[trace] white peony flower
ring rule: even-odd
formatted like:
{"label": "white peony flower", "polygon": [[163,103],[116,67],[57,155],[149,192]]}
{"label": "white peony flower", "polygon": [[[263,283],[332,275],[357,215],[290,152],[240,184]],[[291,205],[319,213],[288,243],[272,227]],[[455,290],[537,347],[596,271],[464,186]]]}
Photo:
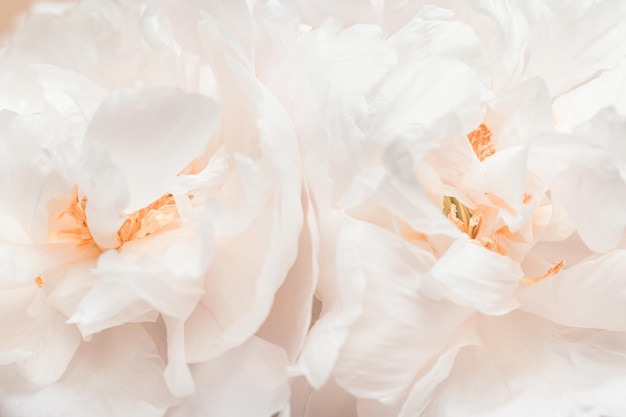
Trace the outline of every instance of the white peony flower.
{"label": "white peony flower", "polygon": [[[516,47],[488,43],[465,7],[459,13],[467,23],[461,23],[451,11],[425,6],[408,24],[389,37],[376,25],[357,25],[345,28],[332,19],[304,36],[299,69],[309,85],[302,85],[295,117],[304,155],[304,168],[320,232],[320,272],[316,295],[322,304],[293,370],[295,391],[308,393],[292,399],[291,408],[306,416],[514,415],[566,415],[587,410],[612,415],[626,412],[619,393],[624,389],[623,320],[618,313],[623,305],[619,261],[624,251],[624,222],[620,213],[626,205],[623,151],[619,141],[622,119],[610,111],[599,114],[590,124],[570,130],[555,124],[553,113],[560,98],[572,99],[599,71],[616,65],[623,53],[615,50],[601,54],[608,44],[593,44],[597,52],[565,66],[549,66],[558,46],[536,39],[551,19],[565,18],[550,41],[567,36],[564,30],[580,19],[598,19],[592,29],[598,33],[618,34],[622,27],[603,17],[609,10],[607,4],[572,6],[559,3],[530,20],[528,32],[513,32],[528,48],[526,62],[535,62],[536,68],[508,61]],[[591,40],[594,34],[584,27],[578,37]],[[515,79],[502,72],[519,64]],[[317,126],[301,115],[315,116]],[[581,359],[568,363],[569,354]],[[501,26],[512,32],[515,24]],[[556,134],[556,129],[576,134]],[[507,2],[508,11],[518,3]]]}
{"label": "white peony flower", "polygon": [[72,5],[35,7],[0,51],[0,415],[11,417],[83,416],[348,417],[626,415],[626,335],[624,279],[626,264],[626,171],[624,73],[626,7],[620,1],[551,1],[197,0],[83,0]]}
{"label": "white peony flower", "polygon": [[[251,13],[244,2],[209,3],[83,1],[60,13],[37,12],[28,16],[2,52],[0,67],[1,171],[0,196],[0,267],[3,326],[0,330],[0,413],[4,416],[100,415],[105,416],[163,416],[169,407],[176,406],[168,415],[190,415],[188,409],[222,410],[216,416],[236,415],[237,397],[205,393],[217,381],[229,381],[241,393],[256,393],[246,407],[265,416],[279,410],[287,400],[286,357],[280,348],[253,336],[268,314],[274,298],[295,258],[302,219],[299,153],[292,124],[279,102],[256,78],[252,40],[244,35],[252,26]],[[243,365],[241,374],[229,375],[229,362]],[[243,387],[253,377],[265,382]]]}

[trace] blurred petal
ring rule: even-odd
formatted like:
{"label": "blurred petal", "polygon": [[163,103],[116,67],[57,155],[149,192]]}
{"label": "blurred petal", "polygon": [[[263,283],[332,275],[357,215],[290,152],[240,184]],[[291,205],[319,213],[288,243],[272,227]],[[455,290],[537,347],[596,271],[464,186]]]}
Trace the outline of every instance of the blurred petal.
{"label": "blurred petal", "polygon": [[0,409],[5,417],[39,417],[43,415],[51,417],[60,417],[70,415],[80,415],[98,417],[125,417],[129,415],[151,417],[162,417],[167,407],[173,404],[162,379],[163,364],[155,349],[152,340],[138,325],[128,325],[113,329],[96,336],[89,342],[81,345],[67,371],[58,382],[41,387],[31,385],[19,379],[11,369],[4,368],[0,375],[0,382],[3,388],[3,394],[0,400]]}
{"label": "blurred petal", "polygon": [[584,261],[564,269],[556,276],[520,291],[519,297],[523,310],[539,315],[559,324],[575,327],[602,329],[620,331],[626,331],[626,324],[623,319],[624,315],[622,311],[626,308],[625,278],[623,272],[626,268],[626,251],[621,250],[609,253],[597,258]]}
{"label": "blurred petal", "polygon": [[204,148],[210,139],[219,119],[219,106],[208,97],[194,94],[188,94],[176,89],[163,87],[146,87],[136,91],[122,91],[114,92],[106,98],[94,116],[87,131],[86,144],[95,143],[109,154],[113,162],[122,172],[127,182],[130,194],[130,200],[125,210],[130,213],[146,206],[165,193],[167,184],[193,160]]}
{"label": "blurred petal", "polygon": [[621,167],[613,162],[609,151],[591,143],[586,138],[548,135],[537,139],[531,144],[529,156],[529,166],[550,188],[553,201],[563,206],[584,242],[595,252],[605,252],[616,247],[622,241],[626,225],[626,218],[622,215],[623,207],[626,207],[626,183],[621,173]]}
{"label": "blurred petal", "polygon": [[586,330],[575,331],[556,326],[534,315],[517,312],[504,317],[479,317],[477,331],[483,342],[482,346],[466,347],[458,355],[449,378],[439,386],[435,396],[424,413],[424,417],[468,415],[478,416],[531,415],[535,416],[578,415],[586,410],[592,415],[622,415],[626,410],[620,393],[626,385],[626,356],[624,352],[626,341],[624,334]]}
{"label": "blurred petal", "polygon": [[192,366],[192,372],[198,388],[196,394],[168,412],[167,417],[203,416],[208,417],[267,417],[281,410],[288,401],[289,393],[286,371],[287,359],[284,351],[276,346],[257,337],[253,337],[243,345],[233,349],[218,358]]}

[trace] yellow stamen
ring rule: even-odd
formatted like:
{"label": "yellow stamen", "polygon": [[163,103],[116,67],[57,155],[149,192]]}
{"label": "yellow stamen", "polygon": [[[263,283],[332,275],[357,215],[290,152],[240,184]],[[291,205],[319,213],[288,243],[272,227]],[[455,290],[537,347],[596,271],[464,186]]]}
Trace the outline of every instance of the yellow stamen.
{"label": "yellow stamen", "polygon": [[157,200],[144,208],[141,209],[128,215],[126,220],[117,233],[120,246],[129,241],[135,239],[141,239],[174,222],[178,219],[178,212],[174,198],[171,194],[167,194]]}
{"label": "yellow stamen", "polygon": [[50,234],[52,240],[59,239],[73,239],[78,241],[78,247],[83,248],[92,245],[94,241],[88,226],[85,211],[88,200],[86,196],[79,200],[77,187],[75,186],[72,190],[69,196],[69,203],[67,207],[59,212],[52,220],[50,226]]}
{"label": "yellow stamen", "polygon": [[453,222],[461,231],[467,234],[470,238],[475,239],[479,232],[482,225],[483,213],[483,208],[478,208],[473,211],[461,203],[454,197],[448,196],[444,196],[443,209],[444,214],[446,214],[449,220]]}
{"label": "yellow stamen", "polygon": [[488,128],[485,124],[481,124],[478,128],[471,132],[467,136],[469,141],[476,155],[480,161],[482,161],[495,153],[495,148],[492,142],[492,134]]}
{"label": "yellow stamen", "polygon": [[[117,232],[119,244],[118,248],[128,241],[143,238],[169,225],[178,220],[178,210],[172,194],[166,194],[149,205],[126,216],[126,220]],[[79,200],[77,187],[74,187],[69,196],[64,198],[69,201],[68,206],[52,218],[50,229],[50,240],[65,239],[76,240],[78,248],[84,248],[96,244],[90,231],[85,211],[88,201],[87,196]]]}
{"label": "yellow stamen", "polygon": [[507,254],[506,250],[494,239],[492,238],[482,237],[480,241],[486,249],[499,254],[503,256],[506,256]]}
{"label": "yellow stamen", "polygon": [[485,248],[501,255],[506,256],[507,252],[501,244],[495,239],[499,234],[498,232],[492,237],[479,236],[484,222],[484,218],[485,206],[480,206],[473,210],[459,202],[455,197],[445,196],[443,204],[443,211],[447,216],[460,230],[468,235],[472,239],[476,240],[482,244]]}
{"label": "yellow stamen", "polygon": [[524,193],[523,196],[523,201],[522,199],[523,204],[528,204],[532,200],[532,196],[526,193]]}
{"label": "yellow stamen", "polygon": [[522,279],[522,283],[529,286],[537,283],[543,280],[553,276],[559,273],[561,269],[565,266],[565,260],[561,260],[554,265],[544,274],[531,279]]}
{"label": "yellow stamen", "polygon": [[42,288],[45,284],[45,282],[41,276],[39,274],[34,280],[35,283],[38,288]]}

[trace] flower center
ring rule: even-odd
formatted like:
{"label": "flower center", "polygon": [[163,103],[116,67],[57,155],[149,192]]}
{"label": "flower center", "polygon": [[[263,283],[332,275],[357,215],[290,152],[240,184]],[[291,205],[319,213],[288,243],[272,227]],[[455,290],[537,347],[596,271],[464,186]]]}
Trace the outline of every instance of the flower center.
{"label": "flower center", "polygon": [[[118,249],[131,240],[143,238],[177,221],[179,217],[175,200],[171,194],[166,194],[147,206],[128,215],[117,233],[119,242]],[[50,229],[50,240],[67,239],[76,240],[78,248],[84,248],[96,244],[89,228],[85,210],[88,203],[87,196],[79,199],[77,187],[73,187],[72,193],[64,199],[68,201],[67,206],[52,218]]]}
{"label": "flower center", "polygon": [[454,223],[461,231],[467,234],[470,238],[479,242],[486,248],[501,255],[507,255],[506,251],[494,237],[478,237],[484,221],[484,207],[478,207],[473,210],[459,202],[457,198],[450,196],[444,196],[443,203],[443,213],[447,215],[448,219]]}
{"label": "flower center", "polygon": [[166,194],[147,206],[128,215],[126,220],[117,232],[120,247],[125,243],[131,240],[143,238],[177,221],[179,217],[177,207],[174,199],[171,194]]}

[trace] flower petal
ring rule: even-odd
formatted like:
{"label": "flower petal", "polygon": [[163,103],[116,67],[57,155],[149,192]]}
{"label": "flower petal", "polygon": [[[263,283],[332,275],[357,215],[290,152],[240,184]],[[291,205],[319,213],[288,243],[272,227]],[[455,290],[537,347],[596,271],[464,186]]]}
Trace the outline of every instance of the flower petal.
{"label": "flower petal", "polygon": [[626,324],[623,319],[626,309],[626,293],[624,289],[626,285],[623,272],[626,268],[626,251],[618,250],[596,258],[583,261],[563,270],[557,275],[520,291],[519,297],[523,310],[542,316],[556,323],[574,327],[593,328],[620,331],[626,331]]}
{"label": "flower petal", "polygon": [[477,416],[531,415],[541,417],[560,415],[581,415],[586,410],[589,415],[623,415],[626,410],[621,393],[626,385],[626,357],[625,353],[626,339],[623,333],[604,332],[593,330],[575,330],[557,326],[532,314],[516,312],[504,317],[479,316],[477,331],[483,342],[480,346],[466,347],[458,355],[449,378],[439,386],[435,396],[424,413],[423,417],[468,415]]}
{"label": "flower petal", "polygon": [[444,298],[461,305],[473,307],[486,314],[495,315],[505,314],[517,308],[519,304],[515,296],[515,291],[523,275],[521,268],[515,261],[486,249],[479,244],[468,239],[458,239],[439,259],[423,282],[422,289],[429,297]]}
{"label": "flower petal", "polygon": [[346,341],[342,348],[333,374],[338,384],[350,393],[360,398],[372,398],[384,403],[390,403],[398,399],[419,372],[445,345],[452,334],[472,313],[471,309],[456,306],[450,303],[430,300],[419,293],[420,275],[427,271],[427,265],[433,262],[432,256],[424,251],[416,249],[412,251],[405,247],[405,242],[397,236],[378,227],[362,223],[354,226],[353,242],[356,246],[356,270],[366,278],[365,295],[361,314],[350,327]]}
{"label": "flower petal", "polygon": [[166,388],[162,378],[163,362],[156,352],[153,342],[139,325],[130,325],[116,328],[95,336],[91,341],[81,345],[63,377],[56,383],[40,387],[28,384],[21,380],[10,370],[4,369],[0,374],[0,383],[3,388],[3,394],[0,400],[0,409],[5,417],[38,417],[44,415],[54,417],[73,415],[80,415],[98,417],[125,417],[129,415],[151,417],[161,417],[173,401]]}
{"label": "flower petal", "polygon": [[113,162],[122,172],[129,188],[130,200],[125,210],[129,213],[143,208],[165,194],[167,185],[201,152],[208,143],[219,119],[219,106],[208,97],[195,94],[188,94],[174,88],[162,87],[145,87],[136,91],[124,90],[112,93],[103,102],[90,123],[86,137],[86,145],[93,144],[98,146],[109,154]]}
{"label": "flower petal", "polygon": [[193,397],[186,399],[182,405],[169,411],[166,417],[183,417],[201,415],[207,417],[269,416],[279,411],[287,404],[289,397],[286,369],[287,361],[284,351],[276,346],[257,337],[253,337],[243,345],[233,349],[213,360],[193,365],[192,372],[198,388],[197,392]]}
{"label": "flower petal", "polygon": [[529,162],[530,169],[549,186],[553,202],[564,207],[582,239],[595,252],[605,252],[614,248],[622,241],[626,224],[626,218],[621,214],[626,206],[626,183],[621,173],[622,167],[615,163],[609,149],[604,149],[582,137],[547,135],[538,138],[530,145]]}

